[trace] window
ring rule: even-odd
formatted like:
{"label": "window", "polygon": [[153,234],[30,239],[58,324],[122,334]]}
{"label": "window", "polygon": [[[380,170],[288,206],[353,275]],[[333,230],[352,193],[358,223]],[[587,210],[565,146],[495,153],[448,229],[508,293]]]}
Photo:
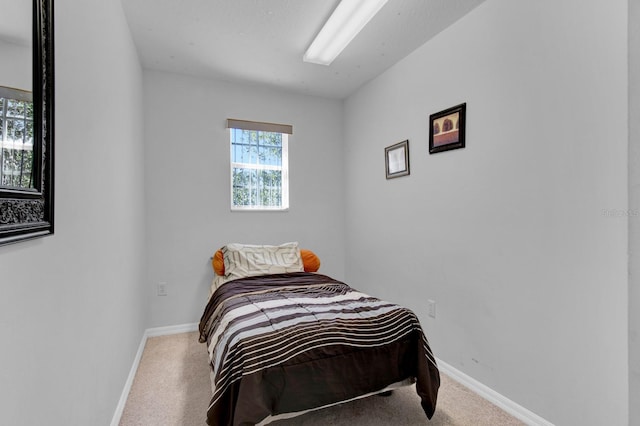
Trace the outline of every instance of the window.
{"label": "window", "polygon": [[34,188],[34,183],[32,171],[34,162],[33,152],[34,136],[34,127],[33,123],[34,111],[31,93],[16,89],[0,87],[0,186],[11,188]]}
{"label": "window", "polygon": [[292,126],[230,119],[227,124],[230,133],[231,171],[231,210],[285,210],[289,209],[288,158],[288,137],[292,132]]}

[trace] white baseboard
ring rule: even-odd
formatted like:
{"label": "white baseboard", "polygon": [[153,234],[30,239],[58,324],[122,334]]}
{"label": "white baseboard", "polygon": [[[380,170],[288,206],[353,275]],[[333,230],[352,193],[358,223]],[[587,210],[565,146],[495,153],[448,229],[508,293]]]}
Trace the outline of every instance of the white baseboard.
{"label": "white baseboard", "polygon": [[440,359],[436,359],[440,371],[471,390],[475,393],[497,406],[526,424],[530,426],[555,426],[543,418],[507,398],[483,384],[446,363]]}
{"label": "white baseboard", "polygon": [[[528,425],[533,426],[555,426],[541,417],[505,397],[441,360],[437,359],[438,367],[442,372],[487,400]],[[138,367],[148,338],[166,335],[197,331],[199,327],[197,323],[179,325],[153,328],[148,329],[144,332],[131,368],[110,425],[113,426],[118,426]]]}
{"label": "white baseboard", "polygon": [[198,331],[198,323],[189,323],[180,325],[152,328],[145,330],[146,337],[153,337],[167,335]]}
{"label": "white baseboard", "polygon": [[198,324],[196,323],[162,327],[146,329],[144,332],[128,376],[126,381],[117,406],[111,422],[109,426],[118,426],[120,422],[131,387],[137,370],[148,338],[153,337],[189,332],[196,331],[198,330]]}

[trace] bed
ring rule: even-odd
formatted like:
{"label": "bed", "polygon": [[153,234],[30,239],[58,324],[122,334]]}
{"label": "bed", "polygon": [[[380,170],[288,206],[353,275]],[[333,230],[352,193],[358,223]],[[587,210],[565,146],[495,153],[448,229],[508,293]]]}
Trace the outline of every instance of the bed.
{"label": "bed", "polygon": [[325,407],[390,390],[400,386],[415,384],[423,410],[429,419],[434,414],[440,380],[438,368],[428,342],[414,313],[408,309],[362,293],[342,282],[317,272],[320,262],[313,252],[300,250],[296,242],[276,246],[229,244],[217,251],[213,258],[215,274],[210,296],[199,324],[200,342],[207,344],[211,369],[212,397],[207,412],[207,425],[260,425]]}

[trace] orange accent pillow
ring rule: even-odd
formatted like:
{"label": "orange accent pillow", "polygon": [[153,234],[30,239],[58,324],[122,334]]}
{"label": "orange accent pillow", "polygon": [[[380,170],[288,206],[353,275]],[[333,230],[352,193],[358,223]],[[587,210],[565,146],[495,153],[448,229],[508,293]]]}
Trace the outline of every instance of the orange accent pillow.
{"label": "orange accent pillow", "polygon": [[[320,260],[316,254],[310,250],[305,249],[301,249],[300,252],[305,272],[315,272],[319,270],[321,264]],[[225,268],[223,255],[222,250],[217,250],[212,259],[212,265],[215,272],[218,276],[225,276]]]}
{"label": "orange accent pillow", "polygon": [[321,264],[320,260],[316,254],[310,250],[304,249],[300,249],[300,252],[305,272],[315,272],[319,270]]}
{"label": "orange accent pillow", "polygon": [[225,267],[224,263],[223,254],[221,250],[217,250],[212,259],[212,265],[215,272],[218,276],[224,276],[225,274]]}

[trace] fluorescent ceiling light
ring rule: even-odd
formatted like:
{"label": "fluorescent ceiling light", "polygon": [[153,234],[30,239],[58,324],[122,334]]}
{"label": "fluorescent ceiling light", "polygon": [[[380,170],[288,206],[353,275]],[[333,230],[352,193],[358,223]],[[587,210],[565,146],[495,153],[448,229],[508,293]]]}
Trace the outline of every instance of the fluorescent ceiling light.
{"label": "fluorescent ceiling light", "polygon": [[342,0],[338,5],[334,11],[303,56],[303,61],[324,65],[330,65],[333,61],[385,4],[389,0]]}

